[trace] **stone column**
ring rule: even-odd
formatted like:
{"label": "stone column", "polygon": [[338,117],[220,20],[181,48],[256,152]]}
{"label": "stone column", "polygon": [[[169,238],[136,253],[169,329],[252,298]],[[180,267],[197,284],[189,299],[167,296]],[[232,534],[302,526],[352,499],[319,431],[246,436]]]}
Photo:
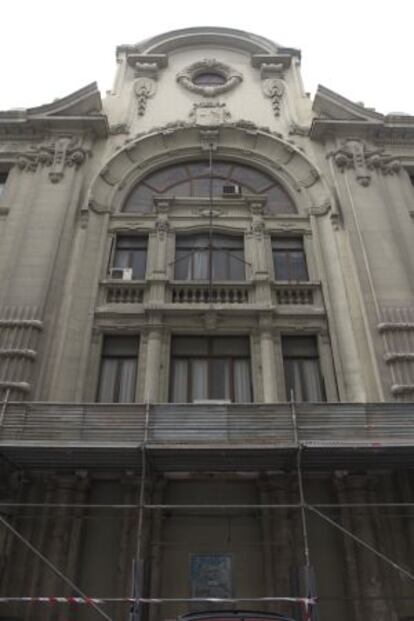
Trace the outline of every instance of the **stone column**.
{"label": "stone column", "polygon": [[264,201],[255,200],[249,202],[249,208],[252,218],[250,229],[250,235],[252,242],[252,248],[253,252],[252,261],[252,279],[255,284],[255,298],[257,303],[270,306],[272,303],[271,289],[270,287],[268,265],[266,254],[266,249],[265,244],[266,240],[265,229],[265,224],[263,219]]}
{"label": "stone column", "polygon": [[276,379],[276,365],[274,347],[272,325],[272,314],[265,314],[260,317],[259,322],[260,345],[261,355],[261,361],[263,384],[263,401],[266,403],[273,403],[278,401],[277,384]]}
{"label": "stone column", "polygon": [[150,316],[147,335],[146,375],[145,376],[144,401],[155,402],[159,399],[161,352],[163,334],[162,313],[157,313]]}
{"label": "stone column", "polygon": [[155,225],[155,233],[150,238],[152,242],[149,255],[149,277],[148,282],[150,286],[149,299],[151,303],[165,303],[165,290],[168,279],[167,250],[169,235],[169,228],[170,228],[168,216],[172,199],[163,199],[155,200],[155,206],[158,216]]}

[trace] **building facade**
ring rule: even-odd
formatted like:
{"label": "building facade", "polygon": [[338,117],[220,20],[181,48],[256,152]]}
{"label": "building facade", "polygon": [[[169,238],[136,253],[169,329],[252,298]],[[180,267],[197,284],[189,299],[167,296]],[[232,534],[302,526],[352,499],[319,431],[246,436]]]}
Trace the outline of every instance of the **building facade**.
{"label": "building facade", "polygon": [[89,605],[29,603],[18,598],[84,595],[109,600],[99,605],[111,619],[122,619],[131,613],[126,598],[162,599],[140,604],[133,616],[156,621],[216,607],[282,613],[295,618],[410,621],[414,616],[412,496],[414,360],[414,244],[414,116],[379,114],[320,86],[312,102],[301,83],[300,52],[244,32],[221,28],[196,28],[163,34],[139,44],[118,47],[115,87],[102,102],[95,83],[43,107],[0,112],[0,349],[1,555],[0,596],[17,600],[0,603],[0,619],[93,619],[102,613]]}

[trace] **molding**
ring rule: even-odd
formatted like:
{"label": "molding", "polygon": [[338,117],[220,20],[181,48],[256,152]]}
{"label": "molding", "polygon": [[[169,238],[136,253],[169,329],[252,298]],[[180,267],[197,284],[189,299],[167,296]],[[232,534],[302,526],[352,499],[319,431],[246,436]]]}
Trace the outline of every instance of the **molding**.
{"label": "molding", "polygon": [[37,357],[37,352],[31,349],[5,348],[0,348],[0,357],[23,357],[28,358],[33,360]]}
{"label": "molding", "polygon": [[105,138],[108,134],[108,123],[106,115],[102,111],[102,101],[95,82],[67,96],[48,104],[33,108],[25,109],[17,109],[5,111],[0,111],[0,134],[12,134],[33,136],[33,134],[51,130],[70,131],[91,131],[97,136]]}
{"label": "molding", "polygon": [[389,353],[384,354],[383,358],[387,364],[402,361],[414,361],[414,352],[387,352]]}
{"label": "molding", "polygon": [[118,59],[121,54],[141,53],[152,54],[165,54],[175,50],[195,46],[202,47],[206,45],[240,50],[252,54],[261,54],[270,55],[279,53],[299,52],[284,48],[270,40],[260,36],[236,29],[213,27],[197,27],[176,30],[161,34],[134,45],[124,45],[117,48]]}
{"label": "molding", "polygon": [[0,319],[0,327],[30,327],[39,330],[39,331],[43,329],[43,323],[41,320],[33,319]]}
{"label": "molding", "polygon": [[31,386],[28,382],[8,381],[0,381],[0,388],[3,389],[9,389],[19,391],[25,393],[26,393],[30,392]]}
{"label": "molding", "polygon": [[393,395],[401,395],[414,393],[414,384],[393,384],[391,387],[391,391]]}
{"label": "molding", "polygon": [[414,322],[382,322],[377,325],[378,332],[382,333],[388,331],[395,331],[414,330]]}
{"label": "molding", "polygon": [[[213,58],[209,59],[205,58],[188,66],[176,76],[176,81],[184,88],[194,93],[207,97],[214,97],[223,93],[231,91],[241,83],[243,79],[243,75],[225,63],[220,62]],[[199,85],[194,83],[194,79],[200,74],[205,72],[214,72],[220,74],[225,80],[225,84],[215,85]]]}
{"label": "molding", "polygon": [[289,68],[291,65],[292,57],[295,56],[300,59],[301,54],[299,50],[292,48],[284,48],[283,51],[280,47],[279,52],[285,51],[287,53],[269,54],[253,54],[251,58],[251,65],[255,68],[261,68],[262,64],[266,64],[281,65],[284,70]]}
{"label": "molding", "polygon": [[342,173],[348,169],[354,169],[358,183],[366,188],[371,182],[371,176],[370,171],[376,170],[384,175],[389,175],[398,174],[401,168],[400,160],[386,153],[380,148],[372,148],[367,146],[364,142],[354,139],[349,139],[338,149],[327,154],[327,158],[332,157],[336,165]]}

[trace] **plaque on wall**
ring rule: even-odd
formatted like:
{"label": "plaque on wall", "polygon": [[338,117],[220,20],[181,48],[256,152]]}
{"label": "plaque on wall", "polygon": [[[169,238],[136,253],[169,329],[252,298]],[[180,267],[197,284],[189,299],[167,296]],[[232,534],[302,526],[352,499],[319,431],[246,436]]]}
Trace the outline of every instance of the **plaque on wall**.
{"label": "plaque on wall", "polygon": [[211,597],[224,598],[232,597],[231,555],[213,554],[211,555],[192,555],[190,562],[190,575],[192,598],[209,598]]}

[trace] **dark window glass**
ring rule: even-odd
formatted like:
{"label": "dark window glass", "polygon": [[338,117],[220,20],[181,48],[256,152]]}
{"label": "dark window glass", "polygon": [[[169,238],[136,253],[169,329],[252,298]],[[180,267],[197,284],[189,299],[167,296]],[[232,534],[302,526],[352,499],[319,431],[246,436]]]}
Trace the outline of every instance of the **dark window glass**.
{"label": "dark window glass", "polygon": [[3,192],[5,187],[8,176],[8,173],[6,172],[0,172],[0,197]]}
{"label": "dark window glass", "polygon": [[178,236],[176,241],[175,280],[209,280],[210,274],[210,265],[212,272],[212,280],[217,281],[241,281],[245,279],[245,270],[243,241],[242,237],[236,237],[216,234],[212,236],[211,243],[208,235]]}
{"label": "dark window glass", "polygon": [[97,401],[107,403],[129,403],[134,402],[137,371],[138,343],[138,337],[134,336],[106,336],[104,340],[99,381],[98,390]]}
{"label": "dark window glass", "polygon": [[293,397],[295,401],[304,402],[315,402],[326,401],[323,379],[321,373],[317,346],[316,337],[312,336],[284,336],[282,339],[282,346],[284,366],[286,390],[288,400],[290,400],[293,392]]}
{"label": "dark window glass", "polygon": [[250,350],[248,337],[206,337],[189,336],[185,337],[173,337],[171,348],[171,378],[170,401],[180,403],[185,403],[208,399],[227,400],[234,402],[251,402],[252,398],[250,363]]}
{"label": "dark window glass", "polygon": [[275,280],[288,281],[308,281],[308,275],[305,255],[303,247],[303,240],[300,238],[277,238],[272,240],[272,246],[273,260]]}
{"label": "dark window glass", "polygon": [[116,245],[114,256],[113,267],[120,268],[132,268],[132,279],[145,279],[146,267],[147,245],[147,238],[135,236],[117,236]]}
{"label": "dark window glass", "polygon": [[147,213],[153,210],[154,196],[161,195],[169,195],[179,197],[208,197],[211,190],[213,197],[223,197],[223,186],[234,185],[240,186],[242,195],[249,194],[263,194],[267,196],[266,211],[271,214],[295,213],[296,209],[290,197],[278,183],[264,172],[243,164],[219,161],[214,161],[211,168],[208,160],[203,161],[175,164],[149,174],[133,189],[124,207],[124,211],[131,212]]}
{"label": "dark window glass", "polygon": [[192,79],[193,83],[197,85],[221,85],[226,83],[226,78],[221,74],[214,72],[204,72],[197,75]]}

